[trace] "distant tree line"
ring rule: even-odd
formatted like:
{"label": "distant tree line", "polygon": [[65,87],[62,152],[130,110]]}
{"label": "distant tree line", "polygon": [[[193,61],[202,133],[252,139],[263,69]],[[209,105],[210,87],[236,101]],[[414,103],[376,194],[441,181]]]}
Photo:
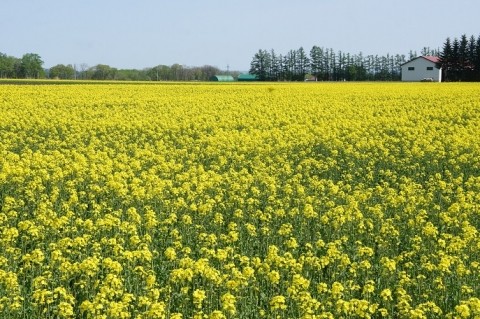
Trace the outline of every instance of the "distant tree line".
{"label": "distant tree line", "polygon": [[[96,80],[112,80],[135,81],[208,81],[211,76],[224,72],[218,68],[213,66],[207,65],[199,67],[189,67],[178,64],[174,64],[170,66],[164,65],[160,65],[153,67],[140,70],[136,69],[119,69],[103,64],[99,64],[89,68],[87,64],[81,64],[78,69],[71,65],[59,65],[49,68],[48,77],[54,79],[67,79]],[[231,72],[232,75],[239,72]]]}
{"label": "distant tree line", "polygon": [[447,38],[443,46],[440,56],[439,67],[442,67],[444,81],[480,81],[480,34],[476,39],[473,35],[468,38],[465,34],[460,37],[460,40],[455,37],[453,41],[449,38]]}
{"label": "distant tree line", "polygon": [[[269,51],[265,50],[259,50],[254,56],[251,62],[250,73],[255,75],[262,81],[303,81],[306,79],[314,79],[320,81],[396,81],[401,79],[401,65],[407,61],[405,55],[398,54],[394,55],[387,54],[386,56],[372,55],[363,56],[363,53],[355,54],[345,53],[341,51],[337,52],[330,48],[325,48],[314,45],[308,54],[302,47],[297,50],[291,50],[284,55],[276,53],[273,49]],[[421,55],[437,55],[438,51],[426,47],[421,50]],[[417,58],[417,53],[411,50],[407,59]]]}
{"label": "distant tree line", "polygon": [[[190,67],[178,64],[174,64],[170,66],[164,65],[160,65],[153,67],[140,70],[134,69],[118,69],[105,64],[100,64],[90,67],[86,64],[75,65],[69,64],[59,64],[47,69],[43,68],[43,61],[39,55],[34,53],[25,54],[22,58],[17,58],[0,52],[0,78],[12,78],[16,79],[35,78],[65,79],[72,80],[76,79],[83,80],[113,80],[142,81],[208,81],[213,75],[225,73],[217,67],[207,65],[196,67]],[[237,76],[240,72],[234,71],[228,73],[233,76]]]}
{"label": "distant tree line", "polygon": [[218,68],[213,66],[207,65],[199,67],[189,67],[178,64],[174,64],[170,66],[164,65],[160,65],[140,70],[134,69],[117,69],[104,64],[100,64],[89,68],[85,65],[81,65],[80,69],[78,72],[78,78],[88,80],[113,80],[136,81],[208,81],[213,75],[221,73],[223,72]]}

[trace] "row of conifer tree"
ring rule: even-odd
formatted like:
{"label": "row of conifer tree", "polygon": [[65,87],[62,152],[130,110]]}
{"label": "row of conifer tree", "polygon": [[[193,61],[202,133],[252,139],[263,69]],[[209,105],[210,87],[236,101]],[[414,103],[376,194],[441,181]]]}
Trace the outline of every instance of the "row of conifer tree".
{"label": "row of conifer tree", "polygon": [[[252,59],[250,66],[250,73],[256,75],[260,81],[300,81],[312,79],[322,81],[401,81],[401,65],[419,55],[414,51],[410,51],[408,55],[399,54],[382,56],[376,55],[351,54],[315,46],[307,53],[302,47],[297,50],[291,50],[285,54],[278,54],[273,50],[259,50]],[[452,40],[447,38],[441,50],[433,50],[427,47],[423,48],[420,53],[421,56],[431,55],[441,57],[437,67],[442,67],[444,81],[480,81],[480,37],[462,35],[460,39],[456,38]]]}
{"label": "row of conifer tree", "polygon": [[468,37],[464,33],[459,39],[457,38],[452,39],[447,37],[440,54],[440,59],[438,66],[442,68],[444,81],[480,81],[480,34],[476,39],[474,35]]}
{"label": "row of conifer tree", "polygon": [[[278,54],[273,50],[259,50],[252,59],[250,66],[250,73],[256,75],[260,81],[300,81],[311,79],[319,81],[393,81],[400,80],[400,65],[408,61],[405,55],[389,55],[384,56],[374,55],[352,54],[327,48],[317,46],[313,46],[308,54],[302,47],[296,50],[291,50],[284,54]],[[411,58],[417,54],[411,52]]]}

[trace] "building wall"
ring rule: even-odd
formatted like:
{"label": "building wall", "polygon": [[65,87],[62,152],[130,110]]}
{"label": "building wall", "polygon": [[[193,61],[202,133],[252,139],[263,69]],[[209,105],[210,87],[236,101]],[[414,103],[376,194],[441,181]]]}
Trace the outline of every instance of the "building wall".
{"label": "building wall", "polygon": [[[424,79],[432,78],[434,82],[441,82],[441,70],[436,67],[434,63],[423,58],[417,58],[402,65],[402,81],[421,81]],[[427,67],[433,67],[433,70],[427,70]],[[413,70],[409,70],[409,68],[414,68]]]}

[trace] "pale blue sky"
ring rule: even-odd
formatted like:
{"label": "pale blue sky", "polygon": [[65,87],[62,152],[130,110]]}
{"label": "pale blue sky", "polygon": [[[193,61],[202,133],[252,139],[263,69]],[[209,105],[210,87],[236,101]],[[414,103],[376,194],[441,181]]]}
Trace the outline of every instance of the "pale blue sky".
{"label": "pale blue sky", "polygon": [[313,45],[351,53],[378,54],[406,54],[411,50],[420,51],[425,45],[434,48],[441,47],[447,37],[458,37],[462,34],[480,36],[480,0],[406,0],[402,1],[376,0],[197,0],[0,0],[0,52],[19,57],[26,53],[39,53],[48,68],[57,64],[87,64],[91,66],[101,63],[118,68],[142,68],[164,64],[169,65],[177,63],[189,66],[213,65],[225,70],[228,63],[230,70],[248,70],[253,55],[260,49],[273,49],[282,54],[302,46],[308,53]]}

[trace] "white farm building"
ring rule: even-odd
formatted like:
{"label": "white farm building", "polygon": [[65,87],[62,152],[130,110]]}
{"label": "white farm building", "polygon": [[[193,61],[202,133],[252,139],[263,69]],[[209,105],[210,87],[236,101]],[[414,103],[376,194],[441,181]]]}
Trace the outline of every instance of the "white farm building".
{"label": "white farm building", "polygon": [[420,56],[409,61],[401,65],[401,77],[402,81],[408,81],[412,82],[419,81],[424,81],[441,82],[442,78],[442,69],[437,67],[437,62],[439,62],[439,58],[435,56]]}

